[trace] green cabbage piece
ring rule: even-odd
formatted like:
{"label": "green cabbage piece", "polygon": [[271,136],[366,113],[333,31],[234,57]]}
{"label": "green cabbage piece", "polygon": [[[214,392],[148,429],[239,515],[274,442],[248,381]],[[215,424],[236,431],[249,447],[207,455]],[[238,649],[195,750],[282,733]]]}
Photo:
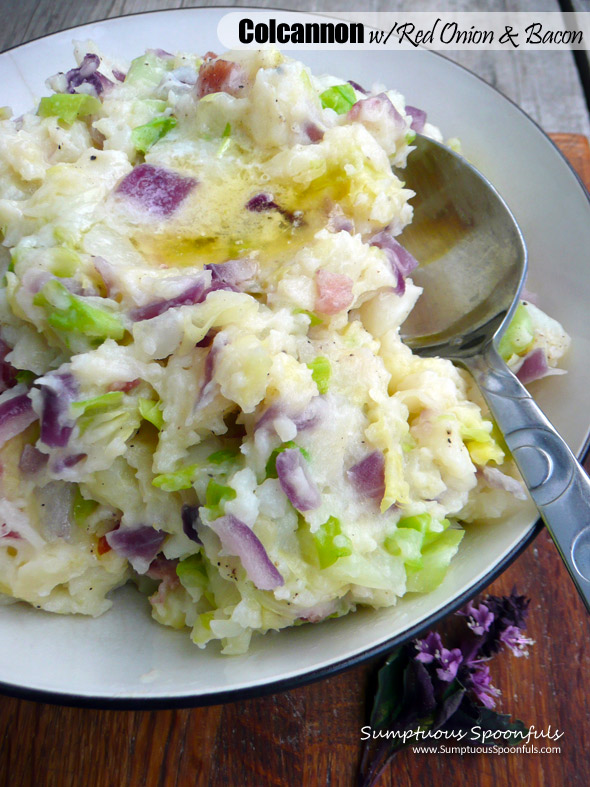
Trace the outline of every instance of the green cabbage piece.
{"label": "green cabbage piece", "polygon": [[134,146],[138,151],[145,154],[153,145],[161,139],[172,129],[178,124],[176,118],[169,116],[157,117],[145,124],[137,127],[132,130],[131,139]]}
{"label": "green cabbage piece", "polygon": [[68,125],[71,125],[76,119],[97,113],[101,110],[102,104],[98,98],[85,94],[55,94],[49,97],[42,98],[39,105],[37,114],[42,117],[56,117]]}
{"label": "green cabbage piece", "polygon": [[139,411],[142,418],[153,424],[159,431],[164,424],[163,414],[160,407],[160,403],[143,397],[139,397],[138,402]]}
{"label": "green cabbage piece", "polygon": [[308,316],[310,320],[310,327],[314,327],[323,323],[323,319],[321,318],[315,313],[311,311],[300,308],[293,309],[293,314],[304,314]]}
{"label": "green cabbage piece", "polygon": [[71,403],[71,407],[75,414],[89,414],[93,411],[104,408],[118,406],[123,402],[124,396],[123,392],[117,391],[113,391],[88,399]]}
{"label": "green cabbage piece", "polygon": [[226,125],[222,134],[222,141],[218,149],[216,154],[218,158],[222,156],[226,152],[229,147],[231,143],[231,126],[229,122]]}
{"label": "green cabbage piece", "polygon": [[237,495],[236,491],[232,488],[226,485],[220,484],[213,479],[211,479],[208,484],[206,491],[206,507],[209,511],[212,519],[220,517],[224,514],[225,503],[235,499]]}
{"label": "green cabbage piece", "polygon": [[385,539],[384,546],[389,553],[403,559],[406,568],[407,578],[406,588],[408,592],[428,592],[438,586],[444,578],[451,559],[455,554],[464,535],[464,531],[450,528],[450,522],[446,518],[441,521],[435,520],[429,513],[399,519],[397,531]]}
{"label": "green cabbage piece", "polygon": [[131,84],[137,87],[139,83],[143,83],[143,86],[152,90],[158,86],[161,81],[163,75],[167,69],[167,64],[165,60],[156,56],[154,53],[146,52],[145,54],[132,60],[125,79],[125,84]]}
{"label": "green cabbage piece", "polygon": [[56,247],[52,249],[52,256],[51,271],[54,275],[63,278],[73,277],[81,263],[81,259],[79,255],[71,249],[63,247]]}
{"label": "green cabbage piece", "polygon": [[215,465],[220,465],[231,462],[235,461],[238,457],[238,453],[236,451],[229,449],[223,449],[213,453],[207,457],[207,461]]}
{"label": "green cabbage piece", "polygon": [[320,394],[324,394],[328,391],[331,374],[331,367],[330,362],[326,357],[318,356],[311,362],[307,364],[308,368],[312,371],[312,378],[316,384]]}
{"label": "green cabbage piece", "polygon": [[206,567],[200,554],[195,554],[179,562],[176,568],[176,572],[180,582],[191,597],[193,601],[197,602],[206,592],[209,586],[209,580],[207,574]]}
{"label": "green cabbage piece", "polygon": [[201,465],[196,464],[189,465],[175,472],[157,475],[152,481],[152,485],[167,492],[172,492],[191,488],[195,476]]}
{"label": "green cabbage piece", "polygon": [[512,319],[499,342],[498,349],[499,353],[503,359],[507,361],[514,355],[524,355],[532,346],[534,339],[534,331],[531,317],[523,303],[519,304]]}
{"label": "green cabbage piece", "polygon": [[84,498],[81,493],[79,488],[77,485],[72,506],[72,512],[74,520],[78,526],[82,527],[85,526],[86,521],[91,514],[95,511],[99,504],[99,503],[93,500]]}
{"label": "green cabbage piece", "polygon": [[352,544],[349,538],[342,534],[340,521],[335,517],[331,516],[313,535],[313,539],[315,544],[321,569],[324,569],[334,564],[340,558],[352,555]]}
{"label": "green cabbage piece", "polygon": [[356,95],[352,86],[348,84],[343,84],[328,88],[320,94],[320,98],[323,108],[331,108],[338,114],[344,114],[349,111],[352,106],[356,103]]}
{"label": "green cabbage piece", "polygon": [[48,324],[57,331],[67,334],[82,335],[96,340],[100,343],[108,338],[119,340],[124,336],[125,329],[119,317],[115,314],[89,304],[82,299],[71,294],[64,285],[56,280],[49,280],[33,298],[34,305],[42,307],[46,311]]}

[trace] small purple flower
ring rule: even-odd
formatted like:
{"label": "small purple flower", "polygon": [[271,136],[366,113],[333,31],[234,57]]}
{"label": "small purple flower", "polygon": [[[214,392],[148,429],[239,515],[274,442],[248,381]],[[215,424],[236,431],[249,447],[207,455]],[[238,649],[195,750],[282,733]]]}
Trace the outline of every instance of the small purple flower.
{"label": "small purple flower", "polygon": [[430,663],[436,658],[438,658],[444,648],[439,634],[433,631],[428,633],[427,637],[422,640],[416,640],[414,644],[419,653],[415,657],[415,659],[425,664]]}
{"label": "small purple flower", "polygon": [[528,656],[528,646],[534,644],[535,641],[525,636],[517,626],[508,626],[505,630],[500,633],[500,639],[512,652],[517,657]]}
{"label": "small purple flower", "polygon": [[489,631],[490,627],[494,620],[494,615],[483,602],[480,606],[476,608],[471,601],[464,609],[457,612],[457,614],[468,618],[467,623],[468,627],[478,636],[482,636],[485,632]]}
{"label": "small purple flower", "polygon": [[495,687],[491,684],[491,677],[488,666],[481,661],[473,663],[473,668],[470,673],[469,678],[469,686],[477,698],[486,708],[491,709],[495,707],[496,703],[494,698],[501,694],[500,690]]}
{"label": "small purple flower", "polygon": [[439,679],[446,682],[450,682],[454,680],[457,674],[458,669],[463,659],[462,653],[460,649],[456,648],[449,650],[443,647],[437,655],[442,668],[437,668],[436,672]]}

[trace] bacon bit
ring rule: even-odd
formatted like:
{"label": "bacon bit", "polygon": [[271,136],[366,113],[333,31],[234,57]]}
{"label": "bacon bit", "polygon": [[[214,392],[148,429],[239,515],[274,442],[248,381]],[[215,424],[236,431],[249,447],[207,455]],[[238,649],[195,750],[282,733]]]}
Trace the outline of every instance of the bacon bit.
{"label": "bacon bit", "polygon": [[108,392],[116,391],[120,391],[126,393],[132,390],[136,387],[142,382],[140,378],[133,379],[135,380],[124,382],[117,382],[110,384],[107,388]]}
{"label": "bacon bit", "polygon": [[211,51],[209,51],[203,56],[203,60],[206,61],[213,60],[217,59],[218,55]]}
{"label": "bacon bit", "polygon": [[220,92],[224,92],[236,97],[245,96],[246,89],[249,85],[249,80],[242,66],[233,62],[221,59],[205,61],[200,68],[196,88],[197,98],[200,99],[209,94]]}
{"label": "bacon bit", "polygon": [[102,555],[112,550],[108,543],[105,534],[98,539],[97,550],[98,555]]}
{"label": "bacon bit", "polygon": [[176,572],[176,568],[178,564],[179,560],[172,560],[158,555],[151,563],[147,572],[147,575],[151,578],[165,581],[170,587],[175,586],[179,584],[179,580]]}
{"label": "bacon bit", "polygon": [[352,291],[353,281],[347,276],[343,274],[335,273],[320,269],[316,273],[316,278],[317,296],[315,302],[315,311],[324,314],[330,315],[335,314],[349,307],[353,301],[353,295]]}
{"label": "bacon bit", "polygon": [[0,538],[9,538],[15,540],[22,540],[22,536],[17,532],[9,529],[8,523],[0,523]]}

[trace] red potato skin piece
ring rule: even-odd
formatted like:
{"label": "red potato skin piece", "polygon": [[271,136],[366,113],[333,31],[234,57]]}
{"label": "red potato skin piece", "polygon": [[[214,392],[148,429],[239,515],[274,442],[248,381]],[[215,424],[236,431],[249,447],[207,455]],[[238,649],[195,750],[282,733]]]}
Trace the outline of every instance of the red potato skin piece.
{"label": "red potato skin piece", "polygon": [[244,96],[249,85],[249,81],[243,67],[236,63],[221,59],[207,60],[201,65],[196,86],[196,93],[198,100],[211,93],[225,92],[235,97]]}

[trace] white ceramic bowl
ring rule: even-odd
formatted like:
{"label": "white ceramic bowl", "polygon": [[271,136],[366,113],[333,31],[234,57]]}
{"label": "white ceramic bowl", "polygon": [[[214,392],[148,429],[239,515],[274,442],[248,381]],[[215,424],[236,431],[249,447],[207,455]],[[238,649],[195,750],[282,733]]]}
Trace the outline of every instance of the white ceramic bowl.
{"label": "white ceramic bowl", "polygon": [[[443,584],[429,595],[405,597],[394,609],[360,612],[338,619],[254,638],[249,655],[223,658],[214,646],[198,651],[185,632],[177,632],[152,622],[147,601],[130,587],[116,591],[114,607],[100,619],[55,616],[18,604],[0,609],[0,689],[8,693],[71,704],[119,707],[166,707],[212,703],[287,688],[333,673],[387,649],[425,629],[488,585],[536,533],[536,512],[531,510],[490,526],[471,526]],[[590,344],[588,255],[590,248],[590,204],[581,183],[551,141],[521,110],[468,71],[429,51],[304,52],[297,55],[319,73],[326,72],[367,85],[377,81],[400,90],[410,104],[424,108],[447,136],[460,136],[465,154],[496,186],[515,214],[528,244],[530,264],[529,289],[538,293],[541,306],[564,324],[574,340],[566,365],[570,374],[538,382],[532,392],[578,456],[585,447],[590,417],[587,394],[590,389]],[[71,40],[93,39],[105,52],[133,58],[150,46],[169,50],[222,51],[215,32],[225,9],[202,8],[134,15],[80,27],[26,44],[0,56],[0,105],[11,105],[16,113],[29,109],[45,91],[44,78],[73,64]]]}

